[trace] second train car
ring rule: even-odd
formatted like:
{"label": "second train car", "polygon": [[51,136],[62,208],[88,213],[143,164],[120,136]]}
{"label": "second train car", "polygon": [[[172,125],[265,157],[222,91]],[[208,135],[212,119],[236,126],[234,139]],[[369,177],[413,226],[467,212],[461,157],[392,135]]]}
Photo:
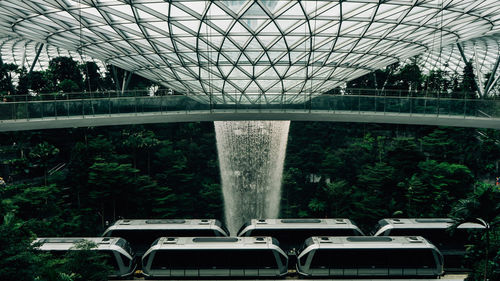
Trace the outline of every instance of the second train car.
{"label": "second train car", "polygon": [[161,237],[167,236],[174,237],[210,237],[229,236],[228,230],[223,226],[221,222],[215,219],[136,219],[132,220],[126,219],[117,221],[104,232],[102,236],[107,237],[120,237],[129,241],[138,256],[142,256],[155,240]]}
{"label": "second train car", "polygon": [[301,247],[306,239],[313,236],[364,236],[363,232],[349,219],[337,218],[339,219],[254,219],[249,223],[244,224],[238,233],[239,237],[252,236],[268,236],[276,238],[279,242],[281,247],[289,254],[294,254],[295,250]]}

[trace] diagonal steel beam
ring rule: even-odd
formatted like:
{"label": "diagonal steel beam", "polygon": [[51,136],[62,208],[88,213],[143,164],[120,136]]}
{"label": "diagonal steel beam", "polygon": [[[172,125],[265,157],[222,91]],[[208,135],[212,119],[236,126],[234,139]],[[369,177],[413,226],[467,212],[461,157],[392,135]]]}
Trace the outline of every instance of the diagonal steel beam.
{"label": "diagonal steel beam", "polygon": [[479,69],[479,65],[477,51],[475,43],[473,46],[474,55],[475,73],[476,78],[479,83],[478,88],[480,92],[480,94],[482,97],[484,93],[483,89],[484,89],[481,78],[480,77],[481,73]]}
{"label": "diagonal steel beam", "polygon": [[487,96],[490,90],[491,90],[498,80],[499,76],[500,78],[500,74],[496,77],[495,78],[500,62],[500,54],[499,54],[496,61],[495,65],[492,71],[488,81],[485,88],[484,94]]}
{"label": "diagonal steel beam", "polygon": [[37,51],[36,55],[30,68],[29,74],[30,72],[31,74],[37,62],[43,48],[44,44],[45,43],[40,43],[40,45]]}

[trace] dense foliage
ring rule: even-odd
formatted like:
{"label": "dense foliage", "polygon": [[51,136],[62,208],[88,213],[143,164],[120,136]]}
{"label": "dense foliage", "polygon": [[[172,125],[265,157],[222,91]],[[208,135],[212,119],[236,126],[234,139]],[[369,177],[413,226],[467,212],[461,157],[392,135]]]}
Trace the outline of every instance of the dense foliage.
{"label": "dense foliage", "polygon": [[[33,254],[28,243],[34,236],[99,236],[106,226],[120,218],[223,218],[223,208],[213,124],[207,122],[135,126],[90,128],[4,133],[0,135],[0,175],[7,183],[0,186],[0,280],[31,280],[88,280],[99,280],[99,276],[87,277],[75,267],[81,257],[70,256],[48,263],[46,257]],[[367,232],[382,217],[446,217],[451,215],[466,220],[477,215],[486,220],[490,228],[483,241],[472,249],[469,255],[476,268],[473,278],[481,278],[485,272],[493,281],[500,268],[500,241],[498,229],[498,188],[493,187],[496,176],[500,176],[500,131],[478,129],[308,122],[293,122],[290,129],[284,174],[281,217],[346,217],[354,220]],[[473,90],[470,70],[466,68],[461,78],[448,78],[439,70],[423,76],[417,64],[402,67],[394,65],[350,82],[352,87],[442,91],[451,88],[470,94]],[[48,71],[27,73],[21,71],[18,94],[29,89],[35,92],[81,90],[84,86],[93,89],[119,87],[116,83],[100,76],[92,62],[80,67],[66,58],[52,61]],[[15,66],[5,66],[0,68],[0,91],[13,91],[9,74]],[[149,82],[138,79],[129,83],[145,88]],[[126,74],[119,70],[114,73],[124,79]],[[483,214],[471,207],[479,207]]]}

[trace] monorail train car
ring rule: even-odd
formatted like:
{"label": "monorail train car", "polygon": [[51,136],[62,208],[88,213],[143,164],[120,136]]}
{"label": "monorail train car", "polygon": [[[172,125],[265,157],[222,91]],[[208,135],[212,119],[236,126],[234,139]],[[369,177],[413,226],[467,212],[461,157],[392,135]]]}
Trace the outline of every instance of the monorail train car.
{"label": "monorail train car", "polygon": [[389,278],[430,277],[435,278],[443,274],[443,257],[437,248],[422,237],[357,237],[314,237],[307,239],[301,252],[298,257],[297,270],[302,276],[319,277],[385,277]]}
{"label": "monorail train car", "polygon": [[209,237],[228,236],[229,232],[220,221],[213,219],[141,219],[129,220],[126,219],[117,221],[102,234],[103,237],[120,237],[129,241],[137,255],[142,256],[155,240],[161,237],[169,236],[174,237]]}
{"label": "monorail train car", "polygon": [[45,251],[49,252],[57,256],[66,253],[67,251],[76,250],[76,244],[85,240],[95,243],[97,247],[94,249],[106,255],[106,263],[112,267],[112,273],[108,277],[126,277],[132,275],[134,272],[136,267],[135,256],[128,242],[121,238],[104,238],[100,237],[94,238],[75,238],[39,238],[33,241],[36,250]]}
{"label": "monorail train car", "polygon": [[275,238],[279,241],[281,248],[291,255],[294,254],[295,250],[301,247],[306,239],[313,236],[363,236],[363,233],[354,223],[347,219],[254,219],[250,222],[243,225],[238,232],[238,236],[242,237],[269,236]]}
{"label": "monorail train car", "polygon": [[472,223],[465,223],[461,225],[453,232],[448,229],[454,223],[453,219],[447,218],[387,218],[379,221],[378,226],[374,234],[376,236],[422,236],[428,240],[440,250],[444,257],[444,269],[453,271],[466,269],[463,263],[463,259],[466,252],[466,245],[472,244],[470,235],[477,234],[485,229],[483,225]]}
{"label": "monorail train car", "polygon": [[179,278],[216,277],[276,277],[285,275],[287,271],[287,256],[281,248],[276,240],[270,237],[182,237],[170,238],[164,237],[157,240],[142,258],[143,273],[148,278],[166,278],[175,277]]}

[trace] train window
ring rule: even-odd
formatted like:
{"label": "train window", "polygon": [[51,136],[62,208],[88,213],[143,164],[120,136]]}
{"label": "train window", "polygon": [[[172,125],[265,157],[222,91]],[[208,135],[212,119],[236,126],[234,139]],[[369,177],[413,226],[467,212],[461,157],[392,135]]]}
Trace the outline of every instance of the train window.
{"label": "train window", "polygon": [[305,265],[307,261],[307,259],[310,254],[305,254],[307,255],[302,256],[299,261],[301,266],[305,266]]}
{"label": "train window", "polygon": [[197,252],[189,251],[157,251],[154,257],[153,262],[151,266],[152,269],[177,269],[192,268],[196,268],[196,261],[194,260],[197,255]]}
{"label": "train window", "polygon": [[105,250],[107,251],[102,251],[102,255],[103,253],[105,256],[105,260],[107,265],[111,266],[114,270],[119,270],[119,266],[117,262],[117,260],[113,252],[111,251]]}
{"label": "train window", "polygon": [[352,253],[358,260],[357,265],[358,268],[387,268],[389,263],[388,261],[391,254],[391,252],[386,250],[378,249],[371,249],[369,250],[359,250]]}
{"label": "train window", "polygon": [[125,267],[130,267],[131,260],[122,254],[120,254],[120,256]]}
{"label": "train window", "polygon": [[270,268],[277,268],[277,262],[275,256],[271,250],[251,250],[247,251],[233,251],[234,258],[231,259],[232,268],[263,268],[261,267]]}
{"label": "train window", "polygon": [[401,249],[399,250],[395,250],[391,251],[391,254],[389,259],[389,263],[390,267],[397,268],[401,268],[405,267],[410,268],[428,268],[435,267],[435,262],[433,254],[431,250],[409,250]]}
{"label": "train window", "polygon": [[193,269],[198,267],[196,258],[199,254],[199,251],[187,250],[183,251],[169,251],[168,253],[171,255],[170,260],[170,268],[175,269],[180,269],[184,268],[189,269]]}
{"label": "train window", "polygon": [[260,266],[267,268],[277,268],[277,262],[275,257],[272,251],[270,250],[260,250],[259,252],[258,250],[260,257]]}
{"label": "train window", "polygon": [[[167,269],[195,268],[204,269],[227,268],[235,268],[239,269],[250,268],[277,268],[277,263],[274,254],[269,250],[253,250],[249,251],[235,250],[181,250],[177,251],[157,251],[151,269]],[[287,263],[285,259],[284,264]]]}
{"label": "train window", "polygon": [[124,239],[119,239],[116,243],[116,245],[122,248],[129,254],[132,256],[133,256],[133,252],[129,242]]}
{"label": "train window", "polygon": [[[228,268],[231,260],[231,251],[227,250],[201,250],[203,251],[198,251],[191,256],[193,257],[192,262],[197,264],[199,269],[209,269],[224,268]],[[194,260],[196,257],[197,261]]]}
{"label": "train window", "polygon": [[169,268],[170,264],[171,253],[170,255],[169,253],[162,251],[157,251],[154,256],[151,266],[152,269],[164,269]]}
{"label": "train window", "polygon": [[282,254],[278,253],[278,255],[280,258],[282,265],[285,266],[287,265],[287,258]]}
{"label": "train window", "polygon": [[[389,251],[379,250],[380,249],[373,250],[328,250],[316,251],[316,252],[311,263],[311,268],[386,268],[388,265],[388,261],[391,254]],[[301,265],[303,263],[306,261],[301,261]]]}
{"label": "train window", "polygon": [[351,260],[352,253],[348,251],[330,250],[317,250],[313,256],[311,263],[311,268],[336,268],[343,267],[350,262],[345,263],[346,259]]}
{"label": "train window", "polygon": [[413,267],[422,268],[426,268],[433,267],[435,266],[435,262],[434,257],[431,250],[421,250],[417,251],[414,251],[408,260],[408,264]]}

